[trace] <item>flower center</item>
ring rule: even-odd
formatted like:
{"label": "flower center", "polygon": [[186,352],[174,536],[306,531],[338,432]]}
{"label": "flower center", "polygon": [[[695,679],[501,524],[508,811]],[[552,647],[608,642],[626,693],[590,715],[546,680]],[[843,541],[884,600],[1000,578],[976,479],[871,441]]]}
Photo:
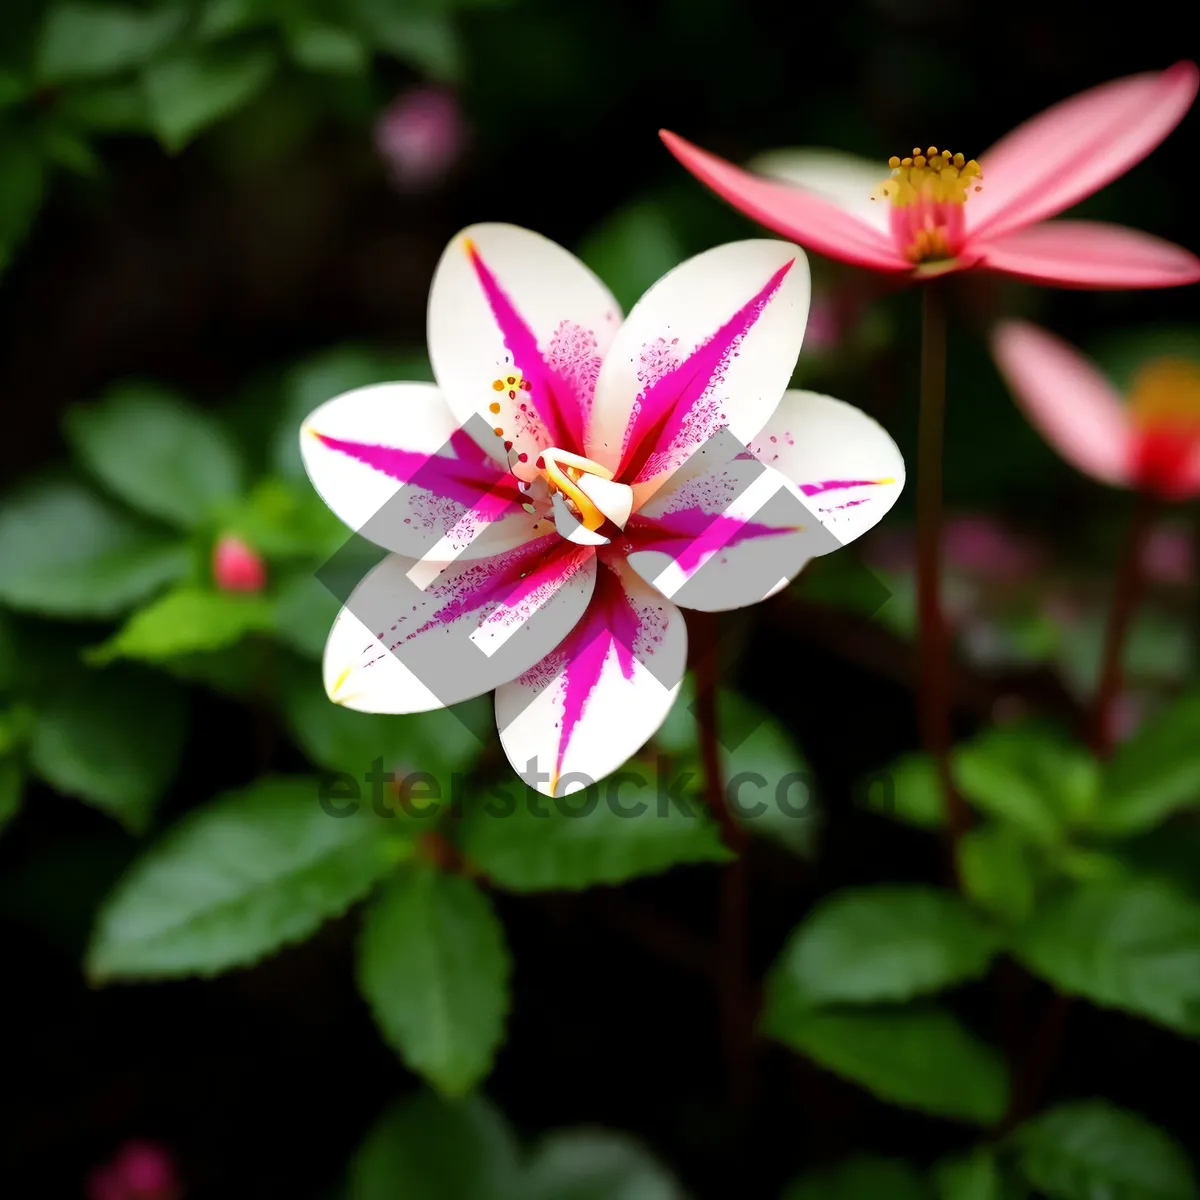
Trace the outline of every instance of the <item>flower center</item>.
{"label": "flower center", "polygon": [[1143,429],[1168,430],[1184,434],[1193,433],[1200,437],[1200,364],[1185,359],[1163,358],[1150,361],[1139,370],[1132,383],[1129,399],[1132,420]]}
{"label": "flower center", "polygon": [[892,176],[880,184],[872,200],[888,199],[891,203],[890,222],[893,235],[903,255],[914,264],[955,258],[961,248],[963,239],[963,207],[972,192],[982,189],[982,172],[978,161],[931,146],[923,153],[916,147],[909,157],[894,156],[889,160]]}
{"label": "flower center", "polygon": [[[548,489],[557,531],[567,540],[586,545],[604,545],[611,540],[603,530],[606,525],[618,531],[623,529],[632,511],[633,491],[630,486],[615,481],[611,471],[590,459],[556,447],[549,447],[540,452],[536,465],[543,475]],[[531,502],[523,505],[530,514],[538,510]]]}
{"label": "flower center", "polygon": [[1189,494],[1193,487],[1195,455],[1200,444],[1200,364],[1183,359],[1164,358],[1147,362],[1134,378],[1129,395],[1130,417],[1140,434],[1134,445],[1134,472],[1142,486],[1170,498],[1180,498]]}

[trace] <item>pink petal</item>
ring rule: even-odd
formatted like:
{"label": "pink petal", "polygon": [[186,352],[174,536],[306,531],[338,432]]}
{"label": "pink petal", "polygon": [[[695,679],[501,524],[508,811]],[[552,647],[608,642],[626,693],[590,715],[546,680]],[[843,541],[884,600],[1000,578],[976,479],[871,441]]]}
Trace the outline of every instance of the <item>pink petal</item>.
{"label": "pink petal", "polygon": [[323,666],[326,692],[333,701],[356,711],[396,714],[429,711],[488,691],[528,670],[562,641],[586,610],[595,579],[595,552],[549,533],[536,541],[486,560],[458,561],[442,567],[392,554],[374,567],[356,587],[339,614],[326,643]]}
{"label": "pink petal", "polygon": [[666,146],[689,171],[745,215],[817,252],[852,264],[884,271],[910,271],[912,265],[902,258],[890,239],[855,216],[828,201],[795,186],[756,176],[694,145],[664,129],[659,133]]}
{"label": "pink petal", "polygon": [[967,205],[968,237],[992,237],[1058,214],[1122,174],[1162,142],[1191,106],[1200,83],[1200,71],[1192,62],[1180,62],[1165,71],[1133,75],[1095,87],[1059,103],[1018,126],[989,151],[978,156],[983,172],[983,191]]}
{"label": "pink petal", "polygon": [[992,336],[992,347],[996,362],[1028,419],[1057,451],[1077,469],[1107,484],[1128,485],[1132,432],[1125,407],[1112,385],[1083,355],[1058,338],[1027,322],[1012,321],[1001,323]]}
{"label": "pink petal", "polygon": [[1079,288],[1153,288],[1185,285],[1200,281],[1200,259],[1181,247],[1141,231],[1102,222],[1058,220],[1010,233],[983,246],[973,246],[981,256],[980,266],[1040,282]]}
{"label": "pink petal", "polygon": [[560,646],[516,680],[497,688],[495,706],[502,744],[513,767],[529,785],[548,795],[564,795],[590,785],[617,770],[644,745],[666,718],[682,681],[686,664],[687,629],[679,609],[640,580],[618,557],[598,564],[595,585],[586,613]]}

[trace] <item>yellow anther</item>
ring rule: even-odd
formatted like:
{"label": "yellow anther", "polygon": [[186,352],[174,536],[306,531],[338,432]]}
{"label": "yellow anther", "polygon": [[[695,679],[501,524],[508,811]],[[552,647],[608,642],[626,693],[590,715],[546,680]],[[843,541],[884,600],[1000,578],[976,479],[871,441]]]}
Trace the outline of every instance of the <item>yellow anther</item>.
{"label": "yellow anther", "polygon": [[579,487],[577,481],[582,474],[593,474],[609,481],[614,477],[611,471],[587,458],[556,448],[548,448],[539,455],[537,465],[543,468],[550,484],[560,492],[578,514],[581,522],[587,530],[596,531],[604,522],[605,516]]}
{"label": "yellow anther", "polygon": [[1200,363],[1185,359],[1161,358],[1144,364],[1133,380],[1129,398],[1132,417],[1139,425],[1191,430],[1200,428]]}

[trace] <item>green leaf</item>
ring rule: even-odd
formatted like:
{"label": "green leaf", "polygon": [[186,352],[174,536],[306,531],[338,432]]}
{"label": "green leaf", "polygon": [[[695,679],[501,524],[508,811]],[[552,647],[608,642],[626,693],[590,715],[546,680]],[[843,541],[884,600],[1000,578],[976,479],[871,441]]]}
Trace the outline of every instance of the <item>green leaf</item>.
{"label": "green leaf", "polygon": [[398,1200],[402,1197],[426,1200],[515,1200],[518,1171],[518,1152],[511,1132],[501,1115],[481,1097],[451,1103],[423,1095],[388,1112],[375,1126],[357,1153],[351,1167],[345,1200]]}
{"label": "green leaf", "polygon": [[977,904],[1003,921],[1019,923],[1030,917],[1035,904],[1037,887],[1037,867],[1028,844],[1015,827],[999,823],[988,823],[969,830],[958,840],[956,851],[959,874],[966,894]]}
{"label": "green leaf", "polygon": [[508,981],[512,969],[502,929],[486,897],[470,881],[429,868],[412,870],[394,880],[367,911],[359,950],[357,983],[386,1039],[406,1063],[448,1098],[467,1094],[487,1075],[504,1034],[504,1023],[509,1007]]}
{"label": "green leaf", "polygon": [[654,201],[642,200],[617,210],[585,238],[579,249],[579,256],[611,290],[621,308],[627,312],[649,287],[686,257],[667,211]]}
{"label": "green leaf", "polygon": [[995,1156],[987,1149],[979,1149],[964,1157],[945,1160],[934,1168],[934,1180],[938,1200],[1003,1200],[1005,1194],[1004,1183]]}
{"label": "green leaf", "polygon": [[346,772],[361,780],[377,763],[401,777],[407,772],[437,772],[441,794],[437,798],[449,805],[452,800],[450,772],[463,771],[477,756],[482,744],[460,715],[471,701],[450,708],[408,715],[368,714],[347,709],[328,700],[318,668],[306,664],[286,677],[283,704],[288,727],[298,744],[315,764],[337,772]]}
{"label": "green leaf", "polygon": [[151,124],[164,147],[172,153],[179,150],[207,127],[243,107],[261,91],[275,70],[276,58],[272,51],[263,47],[222,44],[188,52],[157,62],[146,68],[143,78]]}
{"label": "green leaf", "polygon": [[[735,817],[748,832],[768,838],[801,857],[812,855],[820,815],[812,795],[812,774],[790,735],[767,711],[740,694],[723,690],[718,695],[719,725],[733,747],[723,752],[722,763],[728,796]],[[699,733],[692,709],[695,697],[694,679],[689,672],[664,723],[655,736],[657,746],[675,759],[677,768],[696,763]]]}
{"label": "green leaf", "polygon": [[87,652],[88,661],[99,666],[121,657],[158,664],[185,655],[215,651],[234,644],[251,634],[269,631],[274,627],[274,609],[269,598],[258,594],[222,592],[185,588],[171,592],[135,613],[111,639]]}
{"label": "green leaf", "polygon": [[67,120],[88,129],[106,132],[141,132],[148,127],[149,121],[144,90],[137,82],[122,81],[74,87],[64,93],[57,103],[60,115]]}
{"label": "green leaf", "polygon": [[1159,880],[1127,878],[1081,885],[1041,911],[1019,932],[1013,950],[1026,967],[1064,992],[1082,996],[1100,1005],[1127,1010],[1188,1034],[1200,1034],[1200,904]]}
{"label": "green leaf", "polygon": [[1042,845],[1053,845],[1061,839],[1066,825],[1080,820],[1093,808],[1099,793],[1099,765],[1085,752],[1033,728],[993,728],[971,743],[957,747],[953,755],[953,776],[965,796],[981,811],[1019,827],[1028,837]]}
{"label": "green leaf", "polygon": [[940,782],[932,758],[924,754],[911,754],[900,759],[887,768],[863,780],[859,788],[866,805],[871,810],[923,829],[934,830],[941,828],[946,821]]}
{"label": "green leaf", "polygon": [[1193,1170],[1184,1152],[1168,1135],[1139,1116],[1097,1099],[1065,1104],[1037,1116],[1020,1128],[1015,1135],[1021,1170],[1032,1185],[1051,1200],[1189,1200],[1195,1200],[1199,1194]]}
{"label": "green leaf", "polygon": [[902,1161],[875,1157],[861,1157],[852,1159],[797,1180],[784,1191],[782,1200],[932,1200],[930,1191],[916,1171]]}
{"label": "green leaf", "polygon": [[397,6],[389,0],[357,0],[353,7],[357,18],[366,29],[373,44],[437,81],[450,83],[457,82],[463,71],[463,50],[451,13],[435,11],[418,11],[411,5]]}
{"label": "green leaf", "polygon": [[432,372],[427,359],[417,356],[397,357],[364,347],[344,346],[325,351],[298,365],[290,373],[284,383],[284,410],[272,449],[272,462],[275,470],[285,477],[307,481],[299,449],[300,430],[303,422],[317,407],[338,395],[357,388],[383,382],[432,381]]}
{"label": "green leaf", "polygon": [[1158,714],[1128,742],[1120,747],[1104,770],[1100,801],[1087,826],[1103,835],[1122,836],[1146,831],[1178,809],[1200,805],[1200,693],[1190,694]]}
{"label": "green leaf", "polygon": [[409,843],[383,839],[379,825],[362,812],[352,819],[332,819],[318,804],[319,781],[307,776],[262,779],[242,790],[227,794],[181,820],[139,859],[102,906],[87,957],[87,970],[93,981],[211,974],[254,962],[285,945],[307,938],[324,921],[343,912],[412,849]]}
{"label": "green leaf", "polygon": [[991,1126],[1006,1112],[1009,1091],[1007,1074],[1000,1054],[962,1027],[948,1012],[929,1007],[867,1011],[825,1011],[798,1004],[777,989],[769,995],[762,1021],[762,1033],[787,1045],[835,1073],[856,1082],[884,1100],[933,1114]]}
{"label": "green leaf", "polygon": [[6,501],[0,511],[0,599],[13,607],[56,617],[112,617],[186,572],[190,565],[190,551],[117,511],[82,485],[66,482],[36,484]]}
{"label": "green leaf", "polygon": [[18,681],[19,673],[19,661],[17,633],[10,618],[0,610],[0,694],[14,688]]}
{"label": "green leaf", "polygon": [[274,632],[279,641],[309,659],[320,660],[323,656],[325,644],[341,606],[336,596],[318,579],[307,571],[281,582],[275,599]]}
{"label": "green leaf", "polygon": [[790,1007],[834,1003],[866,1003],[902,1001],[982,976],[997,948],[996,937],[956,895],[922,885],[895,885],[842,890],[821,903],[793,933],[771,972],[770,991],[786,998],[774,1000]]}
{"label": "green leaf", "polygon": [[361,74],[369,68],[369,55],[366,47],[358,36],[345,28],[310,18],[300,18],[286,23],[286,34],[289,53],[296,63],[305,69],[330,74]]}
{"label": "green leaf", "polygon": [[682,1200],[683,1193],[679,1185],[645,1148],[628,1136],[603,1130],[580,1129],[555,1132],[542,1139],[522,1177],[519,1192],[520,1200]]}
{"label": "green leaf", "polygon": [[264,0],[207,0],[200,13],[196,33],[201,40],[217,40],[272,20],[272,5]]}
{"label": "green leaf", "polygon": [[220,425],[211,417],[186,404],[170,393],[148,385],[127,385],[111,391],[100,403],[71,409],[65,420],[65,431],[81,461],[107,488],[131,505],[165,521],[188,529],[206,520],[222,504],[234,498],[241,490],[243,471],[236,449]]}
{"label": "green leaf", "polygon": [[31,769],[61,792],[80,798],[119,820],[130,832],[141,833],[147,828],[156,805],[177,770],[185,732],[185,709],[181,692],[168,681],[152,675],[110,671],[88,674],[55,691],[37,713],[30,748]]}
{"label": "green leaf", "polygon": [[11,760],[0,758],[0,833],[13,820],[20,810],[23,795],[24,781],[21,771],[17,764]]}
{"label": "green leaf", "polygon": [[176,39],[183,30],[187,17],[185,6],[169,4],[146,8],[114,4],[64,2],[54,5],[47,15],[40,40],[35,70],[40,82],[48,84],[115,74],[145,62]]}
{"label": "green leaf", "polygon": [[43,199],[45,184],[45,170],[38,147],[31,138],[24,137],[10,130],[2,130],[0,134],[0,178],[3,182],[0,192],[0,259],[4,258],[21,243],[38,212]]}
{"label": "green leaf", "polygon": [[309,484],[297,481],[268,478],[257,483],[245,502],[227,511],[222,522],[223,531],[237,535],[257,551],[274,558],[305,558],[322,560],[333,554],[347,539],[347,529],[327,507]]}
{"label": "green leaf", "polygon": [[498,884],[513,891],[576,890],[602,884],[617,884],[636,876],[661,872],[677,864],[727,861],[731,856],[721,843],[719,830],[694,801],[678,804],[662,793],[656,794],[652,773],[635,766],[581,792],[552,799],[530,789],[516,776],[492,786],[488,800],[469,807],[462,825],[463,848],[467,858]]}

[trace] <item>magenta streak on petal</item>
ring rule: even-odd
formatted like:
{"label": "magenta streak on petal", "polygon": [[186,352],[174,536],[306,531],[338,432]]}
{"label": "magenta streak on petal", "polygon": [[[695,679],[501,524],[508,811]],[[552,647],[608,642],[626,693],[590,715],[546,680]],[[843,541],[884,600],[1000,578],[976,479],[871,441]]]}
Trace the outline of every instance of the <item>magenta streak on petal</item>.
{"label": "magenta streak on petal", "polygon": [[807,496],[814,496],[828,491],[839,490],[863,486],[872,486],[880,484],[881,480],[833,480],[818,483],[800,484],[800,490]]}
{"label": "magenta streak on petal", "polygon": [[619,667],[625,680],[632,680],[634,669],[634,648],[641,630],[641,622],[616,571],[599,562],[595,587],[584,616],[558,649],[564,664],[562,671],[564,705],[555,770],[556,777],[560,773],[572,735],[585,714],[588,701],[600,679],[610,647],[615,650]]}
{"label": "magenta streak on petal", "polygon": [[551,445],[582,453],[584,413],[588,397],[577,396],[569,383],[547,363],[538,345],[536,336],[521,316],[479,254],[473,242],[467,241],[467,252],[513,361],[513,365],[531,383],[530,398],[545,426]]}
{"label": "magenta streak on petal", "polygon": [[686,508],[655,518],[633,516],[624,533],[633,546],[633,550],[654,550],[670,555],[682,571],[689,575],[698,568],[707,556],[726,547],[731,547],[752,538],[777,536],[797,531],[792,528],[770,526],[736,517],[713,513],[701,508]]}
{"label": "magenta streak on petal", "polygon": [[347,441],[317,433],[319,440],[330,449],[343,453],[402,483],[457,502],[486,520],[495,520],[510,510],[519,508],[521,498],[512,475],[491,461],[464,431],[458,429],[449,441],[456,456],[410,451],[394,447]]}
{"label": "magenta streak on petal", "polygon": [[707,393],[737,347],[754,325],[794,264],[794,258],[778,269],[758,293],[683,361],[640,395],[632,429],[627,440],[624,458],[616,477],[629,482],[637,482],[652,476],[641,474],[656,452],[666,452],[695,407]]}

